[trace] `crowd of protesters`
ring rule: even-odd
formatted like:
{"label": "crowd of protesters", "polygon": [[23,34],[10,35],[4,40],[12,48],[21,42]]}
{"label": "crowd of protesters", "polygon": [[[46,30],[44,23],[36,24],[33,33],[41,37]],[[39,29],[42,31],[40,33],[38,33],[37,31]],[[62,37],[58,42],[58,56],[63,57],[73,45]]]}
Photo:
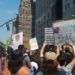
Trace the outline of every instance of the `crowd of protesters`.
{"label": "crowd of protesters", "polygon": [[[48,43],[43,43],[43,45],[41,49],[40,50],[36,50],[37,52],[35,53],[36,52],[32,53],[35,54],[35,57],[38,52],[39,51],[40,51],[39,57],[38,57],[40,62],[42,63],[38,64],[38,62],[33,59],[31,59],[30,50],[29,52],[28,54],[26,47],[25,49],[24,45],[20,45],[19,44],[18,49],[14,50],[10,47],[6,48],[8,49],[6,51],[1,45],[0,48],[0,75],[38,75],[38,74],[40,71],[42,75],[75,75],[75,55],[74,51],[73,46],[67,43],[64,44],[60,46],[52,45],[46,44]],[[42,69],[40,68],[42,67]],[[41,64],[41,67],[40,66]]]}
{"label": "crowd of protesters", "polygon": [[40,56],[43,60],[43,75],[75,75],[75,56],[73,46],[67,43],[63,44],[61,47],[53,45],[49,45],[45,43],[44,44],[41,50],[40,55]]}

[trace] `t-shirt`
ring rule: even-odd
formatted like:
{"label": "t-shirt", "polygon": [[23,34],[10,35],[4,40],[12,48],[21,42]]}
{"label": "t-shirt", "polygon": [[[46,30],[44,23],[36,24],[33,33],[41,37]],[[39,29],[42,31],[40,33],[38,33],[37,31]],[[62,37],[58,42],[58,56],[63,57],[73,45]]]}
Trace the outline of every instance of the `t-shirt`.
{"label": "t-shirt", "polygon": [[58,70],[58,75],[66,75],[66,71],[65,73],[64,68],[63,70],[62,68]]}
{"label": "t-shirt", "polygon": [[67,66],[62,66],[61,70],[62,68],[64,70],[66,75],[72,75],[72,67],[69,63]]}
{"label": "t-shirt", "polygon": [[24,54],[23,55],[23,59],[24,57],[23,61],[23,65],[25,65],[30,68],[31,66],[30,59],[27,53],[26,53]]}

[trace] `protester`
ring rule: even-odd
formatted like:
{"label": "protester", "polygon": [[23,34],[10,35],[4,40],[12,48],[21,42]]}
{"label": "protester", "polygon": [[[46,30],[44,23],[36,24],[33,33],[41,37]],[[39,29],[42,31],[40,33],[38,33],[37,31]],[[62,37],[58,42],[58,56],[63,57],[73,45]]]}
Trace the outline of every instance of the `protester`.
{"label": "protester", "polygon": [[20,68],[16,74],[17,75],[31,75],[31,72],[28,67],[24,66]]}
{"label": "protester", "polygon": [[[63,50],[57,58],[58,64],[59,62],[58,69],[60,74],[62,75],[73,75],[72,72],[72,70],[75,66],[75,59],[74,54],[69,50],[70,49],[65,47],[64,51],[66,52],[63,52]],[[61,74],[61,72],[62,72],[62,73]],[[63,73],[64,73],[65,74],[63,74]]]}
{"label": "protester", "polygon": [[17,72],[16,75],[31,75],[31,66],[30,59],[27,53],[26,54],[26,50],[24,46],[25,45],[19,45],[18,48],[19,51],[22,55],[22,61],[20,62],[24,62],[23,63],[21,67]]}
{"label": "protester", "polygon": [[45,42],[44,43],[41,49],[40,53],[40,57],[44,57],[46,52],[50,52],[48,51],[53,52],[57,53],[57,46],[48,44]]}
{"label": "protester", "polygon": [[9,69],[8,68],[8,64],[7,59],[6,55],[7,57],[6,53],[6,49],[1,46],[0,47],[0,75],[11,75],[11,73]]}
{"label": "protester", "polygon": [[23,57],[23,65],[25,65],[29,68],[31,68],[30,58],[27,53],[26,51],[26,47],[25,49],[24,45],[19,45],[18,48],[18,50],[22,53]]}
{"label": "protester", "polygon": [[57,68],[58,64],[56,60],[57,56],[57,54],[53,52],[50,52],[46,53],[44,62],[43,63],[43,75],[58,75]]}
{"label": "protester", "polygon": [[6,51],[8,51],[8,57],[9,55],[8,62],[8,67],[12,74],[14,74],[20,69],[23,64],[22,60],[23,56],[22,58],[22,53],[21,53],[16,49],[17,50],[13,50],[11,47],[7,49],[10,49]]}

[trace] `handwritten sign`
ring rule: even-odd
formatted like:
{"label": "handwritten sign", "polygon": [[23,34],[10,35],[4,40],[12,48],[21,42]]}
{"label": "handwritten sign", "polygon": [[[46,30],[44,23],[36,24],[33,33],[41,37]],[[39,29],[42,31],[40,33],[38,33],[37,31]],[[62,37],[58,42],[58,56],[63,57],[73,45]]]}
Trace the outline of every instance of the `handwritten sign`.
{"label": "handwritten sign", "polygon": [[12,44],[11,45],[14,50],[18,48],[18,46],[23,44],[23,32],[21,32],[17,34],[13,34],[12,37]]}
{"label": "handwritten sign", "polygon": [[30,46],[30,50],[34,50],[38,49],[38,46],[36,38],[32,38],[32,40],[31,38],[29,42]]}

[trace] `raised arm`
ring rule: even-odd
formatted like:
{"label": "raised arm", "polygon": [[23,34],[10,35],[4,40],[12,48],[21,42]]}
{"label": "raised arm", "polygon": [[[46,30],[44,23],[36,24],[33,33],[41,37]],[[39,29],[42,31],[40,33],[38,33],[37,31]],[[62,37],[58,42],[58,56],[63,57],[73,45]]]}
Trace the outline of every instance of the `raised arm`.
{"label": "raised arm", "polygon": [[40,51],[40,57],[44,57],[43,53],[44,51],[45,46],[47,45],[46,42],[44,42],[42,47]]}

